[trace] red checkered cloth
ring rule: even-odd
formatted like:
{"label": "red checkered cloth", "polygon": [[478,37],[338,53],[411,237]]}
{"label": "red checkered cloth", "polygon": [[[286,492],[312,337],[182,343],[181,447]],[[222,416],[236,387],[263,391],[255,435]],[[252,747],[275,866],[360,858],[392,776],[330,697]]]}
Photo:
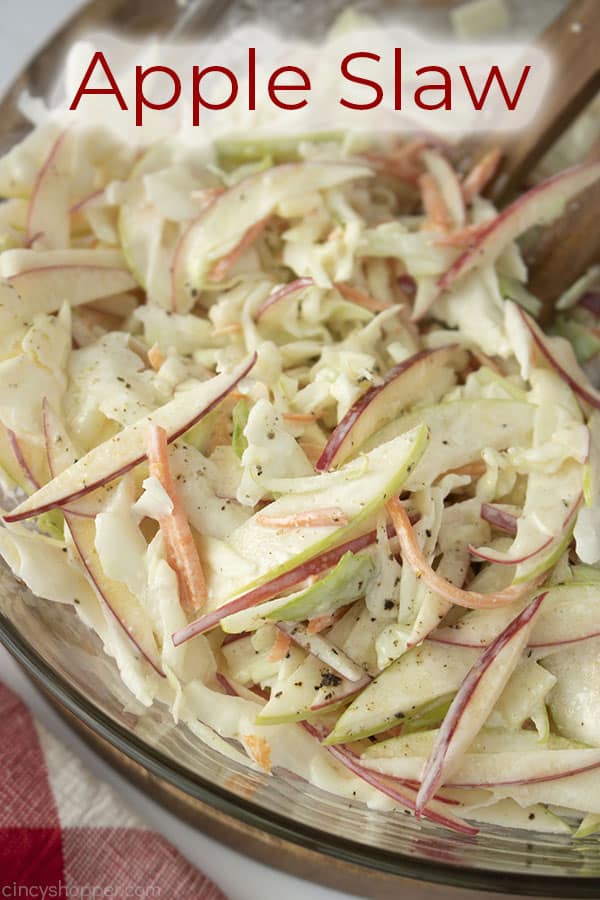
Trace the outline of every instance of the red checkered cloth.
{"label": "red checkered cloth", "polygon": [[100,782],[35,720],[20,699],[0,683],[0,897],[130,897],[187,898],[195,900],[225,900],[224,895],[207,877],[192,867],[165,839],[150,830],[126,808],[111,788]]}

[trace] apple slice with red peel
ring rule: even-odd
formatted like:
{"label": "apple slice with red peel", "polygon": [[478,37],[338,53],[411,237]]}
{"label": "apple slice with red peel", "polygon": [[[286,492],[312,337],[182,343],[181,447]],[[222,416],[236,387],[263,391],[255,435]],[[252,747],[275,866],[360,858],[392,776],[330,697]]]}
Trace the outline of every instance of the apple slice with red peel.
{"label": "apple slice with red peel", "polygon": [[437,718],[437,711],[446,710],[451,699],[478,658],[478,654],[475,650],[458,647],[449,648],[426,641],[420,645],[410,650],[376,675],[370,685],[358,695],[340,717],[326,739],[326,743],[337,744],[351,743],[384,732],[393,727],[431,714]]}
{"label": "apple slice with red peel", "polygon": [[332,569],[347,552],[357,553],[376,542],[377,532],[372,530],[334,547],[323,551],[266,582],[255,587],[192,623],[173,635],[173,641],[176,646],[195,636],[210,630],[227,617],[272,599],[313,577]]}
{"label": "apple slice with red peel", "polygon": [[[38,490],[48,477],[47,458],[44,460],[42,481],[36,473],[42,468],[40,459],[34,462],[25,450],[21,441],[13,430],[6,428],[8,441],[16,461],[22,472],[25,479],[34,490]],[[73,515],[93,518],[101,509],[100,502],[94,502],[92,498],[87,498],[74,509],[69,510]]]}
{"label": "apple slice with red peel", "polygon": [[69,243],[69,192],[71,149],[68,131],[62,131],[52,145],[50,151],[38,173],[29,202],[25,236],[27,246],[40,250],[52,250],[66,247]]}
{"label": "apple slice with red peel", "polygon": [[24,315],[29,315],[56,312],[65,301],[72,306],[82,305],[95,300],[125,292],[137,286],[135,279],[128,269],[121,253],[115,250],[90,250],[77,248],[66,250],[48,250],[14,249],[4,251],[0,256],[0,276],[16,289],[24,307]]}
{"label": "apple slice with red peel", "polygon": [[[575,582],[549,588],[542,610],[535,623],[527,644],[528,648],[548,652],[600,636],[600,597],[597,585]],[[427,642],[476,649],[482,649],[488,646],[510,622],[515,611],[512,607],[496,610],[476,610],[468,612],[456,625],[438,628],[428,636]]]}
{"label": "apple slice with red peel", "polygon": [[516,554],[512,550],[503,551],[488,547],[475,548],[472,544],[468,545],[469,552],[475,557],[484,561],[501,565],[519,565],[530,560],[539,555],[551,545],[557,542],[568,530],[572,526],[575,515],[581,504],[583,497],[581,492],[572,503],[563,521],[560,532],[556,534],[551,534],[537,546],[520,555]]}
{"label": "apple slice with red peel", "polygon": [[465,759],[463,771],[457,773],[450,783],[453,787],[498,787],[512,785],[537,784],[556,780],[600,768],[600,749],[594,748],[584,749],[546,750],[541,749],[533,752],[508,752],[493,754],[474,754],[470,760]]}
{"label": "apple slice with red peel", "polygon": [[257,358],[255,354],[242,363],[232,373],[222,373],[188,390],[180,392],[168,403],[124,429],[103,443],[95,447],[73,464],[59,473],[50,481],[3,518],[7,521],[20,521],[74,501],[124,474],[146,458],[146,443],[148,427],[153,423],[166,429],[169,443],[174,441],[192,427],[220,403],[252,369]]}
{"label": "apple slice with red peel", "polygon": [[548,650],[559,649],[564,646],[591,639],[600,635],[600,597],[597,584],[573,583],[551,587],[540,615],[537,619],[528,642],[528,647],[537,650]]}
{"label": "apple slice with red peel", "polygon": [[[327,745],[326,749],[339,763],[355,775],[390,798],[403,808],[417,813],[417,792],[415,788],[407,784],[401,785],[392,783],[384,777],[364,767],[357,756],[347,747]],[[461,834],[474,836],[478,834],[478,829],[456,817],[447,809],[448,805],[432,797],[428,804],[420,811],[423,817],[435,823]],[[317,740],[321,742],[326,735],[324,731],[307,722],[303,722],[302,726]]]}
{"label": "apple slice with red peel", "polygon": [[424,771],[416,803],[417,814],[421,815],[437,791],[456,771],[473,740],[481,729],[515,668],[528,641],[532,629],[546,595],[544,592],[538,596],[518,615],[510,623],[486,649],[467,675],[457,693],[445,717]]}
{"label": "apple slice with red peel", "polygon": [[486,521],[496,529],[508,534],[515,535],[517,531],[518,517],[519,511],[517,507],[509,507],[486,503],[482,503],[480,513],[481,518]]}
{"label": "apple slice with red peel", "polygon": [[14,443],[11,437],[12,432],[0,422],[0,467],[9,478],[24,491],[27,493],[32,486],[29,475],[23,467],[15,449]]}
{"label": "apple slice with red peel", "polygon": [[278,165],[243,179],[221,193],[207,206],[183,236],[173,261],[173,309],[180,312],[188,311],[195,302],[194,290],[210,284],[209,274],[214,264],[237,246],[249,229],[274,212],[282,201],[341,184],[353,179],[371,176],[373,172],[368,166],[344,161],[306,161]]}
{"label": "apple slice with red peel", "polygon": [[16,461],[30,485],[34,490],[38,490],[41,485],[32,468],[26,458],[18,438],[14,431],[6,427],[8,440]]}
{"label": "apple slice with red peel", "polygon": [[[414,785],[394,783],[363,766],[359,758],[351,749],[341,746],[325,746],[324,749],[343,766],[355,775],[396,802],[402,808],[415,812],[417,791]],[[448,808],[459,804],[451,798],[434,798],[423,812],[423,817],[433,822],[463,835],[475,836],[479,833],[477,828],[454,816]],[[323,746],[322,742],[328,732],[322,727],[307,721],[297,723]],[[241,690],[228,678],[219,672],[216,677],[226,694],[233,696],[242,696]]]}
{"label": "apple slice with red peel", "polygon": [[561,172],[519,197],[495,217],[478,229],[469,247],[438,280],[439,289],[448,289],[461,277],[474,268],[494,262],[507,245],[534,226],[550,223],[560,215],[566,203],[600,178],[600,162],[594,162],[577,166]]}
{"label": "apple slice with red peel", "polygon": [[[536,748],[529,750],[504,750],[488,753],[474,751],[466,754],[459,769],[447,782],[447,786],[453,788],[494,788],[512,785],[537,784],[556,780],[600,768],[600,748],[547,749],[542,744]],[[361,762],[365,767],[394,780],[419,780],[425,760],[421,755],[407,755],[376,758],[362,757]]]}
{"label": "apple slice with red peel", "polygon": [[595,389],[578,363],[571,345],[563,338],[546,336],[529,315],[521,308],[517,306],[517,311],[531,335],[534,345],[549,364],[575,393],[582,399],[594,407],[600,409],[600,391]]}
{"label": "apple slice with red peel", "polygon": [[[107,577],[103,570],[95,545],[95,523],[90,519],[74,515],[64,510],[65,521],[77,552],[100,601],[106,605],[136,649],[158,674],[164,677],[160,662],[160,656],[147,613],[139,601],[124,584]],[[54,478],[68,465],[76,453],[68,437],[57,417],[53,414],[48,405],[44,402],[43,417],[43,427],[50,471]]]}
{"label": "apple slice with red peel", "polygon": [[448,365],[454,358],[458,363],[461,352],[456,344],[439,348],[422,350],[396,366],[387,374],[383,384],[371,387],[358,398],[334,430],[315,466],[318,471],[324,471],[342,463],[360,448],[371,435],[422,397],[424,387],[433,376]]}
{"label": "apple slice with red peel", "polygon": [[310,277],[303,277],[294,280],[275,289],[264,301],[257,310],[254,317],[256,322],[260,321],[264,314],[283,299],[314,285],[314,280]]}
{"label": "apple slice with red peel", "polygon": [[333,569],[301,590],[270,601],[265,601],[257,607],[251,607],[223,620],[220,627],[227,633],[255,630],[266,621],[277,622],[299,622],[334,613],[364,594],[375,571],[375,565],[370,555],[346,553]]}
{"label": "apple slice with red peel", "polygon": [[340,479],[340,472],[322,474],[322,487],[305,493],[282,496],[271,504],[270,509],[275,515],[333,506],[341,508],[348,521],[345,526],[309,527],[277,531],[261,526],[256,514],[231,534],[230,542],[236,552],[245,559],[254,559],[260,555],[256,565],[257,577],[236,597],[174,633],[173,640],[176,646],[215,627],[225,617],[276,596],[307,578],[336,564],[345,552],[358,546],[352,543],[361,524],[372,520],[387,498],[398,493],[425,450],[428,440],[427,428],[421,424],[403,435],[373,449],[366,457],[366,465],[361,478]]}

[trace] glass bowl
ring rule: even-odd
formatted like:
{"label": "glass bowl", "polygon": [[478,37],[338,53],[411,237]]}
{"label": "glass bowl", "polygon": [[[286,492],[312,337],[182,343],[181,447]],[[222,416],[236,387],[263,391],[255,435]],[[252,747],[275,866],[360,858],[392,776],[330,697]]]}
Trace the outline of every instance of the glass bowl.
{"label": "glass bowl", "polygon": [[[404,815],[377,812],[322,791],[282,772],[273,777],[257,775],[218,754],[180,724],[175,725],[166,707],[141,708],[122,684],[113,661],[104,655],[99,639],[82,625],[71,608],[36,598],[0,563],[0,640],[56,701],[76,719],[160,783],[226,817],[270,845],[306,854],[304,875],[371,896],[395,896],[401,888],[412,898],[475,897],[474,891],[510,895],[600,898],[600,842],[591,839],[574,842],[564,836],[550,836],[484,826],[476,838],[456,835]],[[135,31],[179,30],[225,28],[260,14],[285,29],[293,28],[304,34],[321,34],[346,4],[340,0],[318,3],[267,0],[193,3],[183,7],[173,0],[99,0],[86,6],[62,32],[53,38],[21,76],[0,105],[0,148],[4,149],[21,136],[27,126],[16,109],[15,99],[24,86],[34,94],[43,94],[68,42],[85,27],[125,25]],[[450,3],[437,1],[393,3],[361,3],[368,11],[399,8],[410,22],[442,29]],[[519,36],[543,27],[562,5],[561,0],[522,4],[513,2]],[[274,851],[268,859],[273,866],[289,866],[289,854]],[[346,878],[338,874],[346,866]]]}

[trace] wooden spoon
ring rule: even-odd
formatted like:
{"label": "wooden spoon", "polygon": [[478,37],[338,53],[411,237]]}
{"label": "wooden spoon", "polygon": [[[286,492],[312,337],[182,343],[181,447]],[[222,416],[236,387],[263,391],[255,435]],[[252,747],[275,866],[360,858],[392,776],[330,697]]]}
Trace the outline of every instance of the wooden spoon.
{"label": "wooden spoon", "polygon": [[[600,89],[600,0],[572,0],[565,9],[541,35],[538,44],[553,61],[553,77],[551,97],[542,106],[534,121],[517,135],[509,134],[498,142],[503,154],[501,169],[486,193],[498,204],[506,203],[521,188],[527,174]],[[570,203],[561,218],[544,230],[529,254],[529,286],[533,294],[542,301],[539,319],[545,323],[553,316],[556,299],[594,263],[600,261],[600,231],[597,226],[600,210],[600,181]],[[587,161],[600,161],[600,138],[590,152]]]}
{"label": "wooden spoon", "polygon": [[[538,318],[544,324],[552,318],[556,301],[571,285],[593,265],[600,262],[600,180],[570,202],[561,217],[545,229],[527,256],[529,272],[529,289],[543,303]],[[585,161],[600,161],[600,137],[595,143]]]}
{"label": "wooden spoon", "polygon": [[503,154],[503,163],[488,193],[497,202],[505,202],[520,189],[527,174],[600,89],[600,3],[596,0],[571,0],[562,13],[551,23],[536,43],[553,62],[551,95],[541,106],[538,114],[528,127],[515,135],[508,133],[500,143]]}

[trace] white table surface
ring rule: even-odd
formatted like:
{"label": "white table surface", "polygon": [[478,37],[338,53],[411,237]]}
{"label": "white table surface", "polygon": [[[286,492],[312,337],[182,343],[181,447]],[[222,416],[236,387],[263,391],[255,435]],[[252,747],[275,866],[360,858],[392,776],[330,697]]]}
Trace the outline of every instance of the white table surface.
{"label": "white table surface", "polygon": [[[308,900],[343,900],[349,896],[286,875],[250,860],[211,840],[190,826],[185,825],[130,785],[89,749],[60,719],[47,703],[35,690],[6,651],[0,647],[0,679],[22,697],[43,724],[79,756],[96,776],[112,784],[129,805],[152,826],[167,837],[190,860],[214,879],[231,900]],[[0,0],[2,23],[0,30],[0,94],[20,68],[43,42],[46,37],[80,5],[81,0]]]}

